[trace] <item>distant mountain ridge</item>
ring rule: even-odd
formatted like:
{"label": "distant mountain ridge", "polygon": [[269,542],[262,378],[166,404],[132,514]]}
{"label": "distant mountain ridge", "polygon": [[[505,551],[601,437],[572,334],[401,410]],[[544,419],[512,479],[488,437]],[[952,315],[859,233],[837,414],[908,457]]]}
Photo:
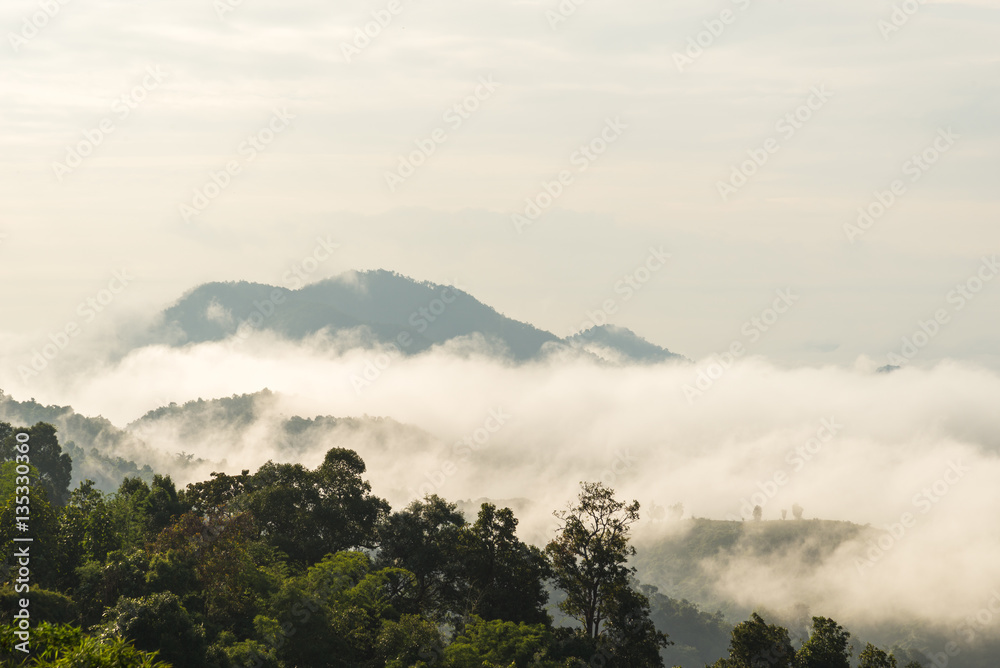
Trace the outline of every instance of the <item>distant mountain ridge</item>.
{"label": "distant mountain ridge", "polygon": [[359,345],[395,345],[405,354],[414,354],[459,338],[480,336],[518,363],[538,358],[553,348],[568,347],[612,361],[651,363],[685,359],[638,336],[629,330],[610,326],[597,327],[567,339],[502,314],[458,288],[413,279],[383,269],[363,272],[351,272],[294,290],[251,282],[216,282],[199,285],[166,310],[146,342],[179,346],[248,336],[255,330],[269,331],[296,341],[325,331],[338,336],[351,333]]}
{"label": "distant mountain ridge", "polygon": [[642,338],[629,329],[608,325],[596,326],[567,338],[567,343],[612,362],[657,363],[668,361],[687,361],[685,357],[658,346]]}

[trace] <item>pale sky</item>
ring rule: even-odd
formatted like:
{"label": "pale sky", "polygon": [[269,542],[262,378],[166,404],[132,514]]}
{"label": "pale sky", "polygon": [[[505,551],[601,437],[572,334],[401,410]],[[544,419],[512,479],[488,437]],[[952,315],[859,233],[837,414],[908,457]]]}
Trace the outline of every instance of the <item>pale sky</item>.
{"label": "pale sky", "polygon": [[[10,353],[27,350],[70,321],[99,333],[137,313],[161,309],[202,281],[243,279],[280,285],[287,270],[317,249],[320,236],[340,246],[309,278],[314,281],[352,269],[386,268],[423,280],[456,284],[505,314],[566,336],[606,300],[617,299],[612,322],[696,360],[748,340],[742,325],[772,305],[776,290],[790,290],[800,299],[748,348],[782,363],[851,365],[862,355],[880,362],[941,309],[948,320],[913,359],[923,365],[948,357],[1000,366],[1000,279],[984,281],[971,300],[948,294],[958,285],[994,277],[983,258],[1000,252],[997,119],[1000,114],[1000,2],[912,2],[890,30],[894,4],[883,0],[796,3],[772,0],[581,3],[546,1],[444,3],[436,0],[284,0],[58,1],[6,0],[0,7],[0,267],[3,340]],[[672,256],[628,302],[615,292],[616,282],[645,264],[651,246]],[[123,269],[135,278],[91,324],[79,317],[78,304],[96,295]],[[519,233],[511,219],[563,173],[562,193]],[[392,190],[385,176],[422,144],[435,150]],[[753,155],[767,158],[724,202],[718,186]],[[895,202],[851,241],[844,229],[878,198]],[[206,186],[215,197],[196,215],[181,213]],[[708,46],[684,62],[690,38]],[[926,171],[908,160],[927,151]],[[577,151],[593,141],[593,162]],[[243,143],[257,134],[260,151]]]}

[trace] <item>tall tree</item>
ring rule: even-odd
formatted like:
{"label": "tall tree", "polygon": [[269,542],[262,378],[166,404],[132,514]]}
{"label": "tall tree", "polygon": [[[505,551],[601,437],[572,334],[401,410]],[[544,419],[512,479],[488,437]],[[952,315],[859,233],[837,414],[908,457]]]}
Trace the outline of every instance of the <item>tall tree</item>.
{"label": "tall tree", "polygon": [[776,625],[769,625],[758,613],[752,613],[750,620],[738,624],[732,631],[728,658],[717,661],[712,668],[759,668],[764,665],[770,668],[795,668],[795,652],[791,644],[787,629]]}
{"label": "tall tree", "polygon": [[556,537],[544,548],[552,563],[554,579],[567,596],[559,605],[560,609],[582,623],[589,638],[597,638],[620,590],[627,587],[634,570],[626,565],[628,558],[635,554],[635,549],[629,543],[629,527],[639,519],[639,504],[636,500],[629,504],[616,500],[613,491],[599,482],[584,482],[576,504],[563,511],[553,512],[560,524]]}
{"label": "tall tree", "polygon": [[870,643],[867,643],[865,648],[859,656],[860,662],[858,668],[897,668],[897,661],[895,657],[889,654]]}
{"label": "tall tree", "polygon": [[500,620],[526,624],[550,623],[550,618],[544,608],[549,598],[543,583],[549,572],[548,563],[543,553],[536,547],[527,545],[517,538],[516,531],[518,522],[510,508],[498,509],[494,504],[484,503],[480,509],[477,520],[473,525],[462,530],[459,547],[463,573],[469,584],[469,601],[466,612],[488,620]]}
{"label": "tall tree", "polygon": [[437,620],[460,617],[465,611],[464,604],[468,596],[468,584],[463,575],[464,567],[460,553],[461,534],[466,525],[465,517],[457,510],[457,506],[435,495],[430,495],[421,501],[414,501],[403,510],[392,514],[379,529],[378,568],[397,567],[406,569],[416,576],[417,606],[424,613]]}
{"label": "tall tree", "polygon": [[809,638],[805,642],[797,653],[797,660],[800,668],[851,668],[851,660],[850,633],[831,619],[823,617],[813,617],[813,628]]}
{"label": "tall tree", "polygon": [[386,501],[371,494],[371,485],[361,477],[367,468],[355,451],[339,448],[334,448],[327,452],[323,463],[314,471],[297,464],[267,462],[244,484],[245,506],[252,514],[261,536],[300,566],[307,566],[321,560],[326,554],[359,547],[374,548],[376,527],[388,513],[389,507]]}

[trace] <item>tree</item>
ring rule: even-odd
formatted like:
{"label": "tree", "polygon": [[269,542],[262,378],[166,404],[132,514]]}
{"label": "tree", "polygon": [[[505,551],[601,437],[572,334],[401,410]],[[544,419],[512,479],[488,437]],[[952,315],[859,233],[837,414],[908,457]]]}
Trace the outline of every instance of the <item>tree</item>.
{"label": "tree", "polygon": [[476,523],[461,530],[459,544],[459,558],[462,565],[462,574],[469,584],[467,612],[489,620],[497,619],[532,624],[550,624],[550,619],[544,608],[549,598],[543,583],[549,572],[547,559],[539,549],[521,542],[515,534],[518,522],[510,508],[497,509],[493,504],[485,503],[481,506]]}
{"label": "tree", "polygon": [[531,625],[496,620],[488,621],[474,616],[458,636],[443,650],[443,665],[447,668],[481,668],[485,666],[556,668],[559,664],[545,658],[552,642],[551,631],[545,624]]}
{"label": "tree", "polygon": [[[32,659],[30,665],[34,668],[65,668],[83,666],[90,668],[170,668],[169,664],[157,660],[157,654],[139,651],[127,641],[121,638],[102,640],[92,636],[85,636],[80,628],[68,625],[59,625],[43,622],[32,629],[31,636]],[[23,653],[13,650],[14,626],[0,627],[0,664],[11,665],[23,659]]]}
{"label": "tree", "polygon": [[466,521],[455,505],[435,495],[430,495],[421,501],[414,501],[403,510],[392,514],[379,529],[379,548],[377,562],[378,567],[400,567],[412,572],[416,576],[417,604],[420,611],[438,621],[459,616],[465,612],[464,604],[468,599],[468,583],[463,574],[465,570],[460,554],[460,545]]}
{"label": "tree", "polygon": [[147,592],[146,576],[149,566],[149,557],[143,549],[132,548],[128,551],[120,550],[109,553],[105,562],[89,561],[76,569],[76,578],[78,583],[73,592],[73,596],[80,606],[82,621],[88,625],[93,624],[100,620],[105,609],[114,605],[121,597],[140,597]]}
{"label": "tree", "polygon": [[796,657],[800,668],[851,668],[851,662],[850,633],[831,619],[823,617],[813,617],[813,628],[809,638],[805,642],[799,650]]}
{"label": "tree", "polygon": [[620,590],[627,587],[634,570],[626,565],[628,558],[635,554],[635,549],[628,542],[630,525],[639,520],[639,503],[635,501],[628,505],[615,499],[613,491],[599,482],[593,483],[584,482],[576,504],[564,511],[555,511],[554,516],[562,522],[556,536],[544,549],[550,558],[556,583],[568,596],[559,605],[561,610],[581,622],[589,639],[597,638]]}
{"label": "tree", "polygon": [[640,590],[649,599],[651,608],[650,617],[658,628],[670,629],[671,636],[678,641],[664,651],[664,659],[667,665],[703,666],[712,662],[727,652],[732,626],[726,624],[722,611],[711,613],[700,610],[698,606],[686,600],[677,600],[660,593],[657,587],[650,585],[641,585]]}
{"label": "tree", "polygon": [[138,477],[127,477],[123,479],[115,496],[108,504],[113,525],[122,545],[139,545],[154,537],[179,517],[189,508],[189,504],[178,495],[173,482],[169,476],[154,475],[151,485]]}
{"label": "tree", "polygon": [[148,548],[152,556],[146,579],[152,591],[169,591],[179,595],[191,594],[198,602],[197,607],[184,598],[184,605],[194,611],[203,611],[207,621],[221,628],[239,632],[250,632],[257,610],[257,601],[267,582],[251,552],[255,531],[252,517],[247,513],[232,517],[221,526],[212,526],[192,513],[187,513],[159,534],[155,542]]}
{"label": "tree", "polygon": [[755,505],[752,512],[754,521],[761,521],[762,517],[762,513],[763,513],[761,505]]}
{"label": "tree", "polygon": [[32,427],[25,429],[12,429],[9,424],[4,423],[0,433],[4,437],[0,443],[0,461],[14,461],[19,454],[17,435],[25,432],[28,436],[28,457],[32,466],[38,469],[38,483],[44,487],[48,500],[56,507],[66,504],[69,493],[69,486],[72,476],[72,461],[68,454],[64,454],[58,440],[55,427],[43,422],[39,422]]}
{"label": "tree", "polygon": [[663,666],[660,649],[673,644],[664,633],[658,631],[650,615],[650,604],[646,596],[627,586],[618,591],[613,600],[605,630],[600,640],[599,647],[607,657],[609,665],[622,668],[651,667]]}
{"label": "tree", "polygon": [[327,452],[323,463],[316,470],[310,470],[299,464],[278,464],[268,461],[251,478],[244,493],[246,507],[252,514],[261,536],[301,567],[316,563],[327,554],[360,547],[374,548],[376,527],[390,511],[387,502],[371,494],[371,485],[361,477],[366,470],[364,462],[354,451],[334,447]]}
{"label": "tree", "polygon": [[149,516],[148,527],[150,534],[155,535],[169,526],[172,522],[190,509],[187,503],[179,497],[174,483],[169,475],[163,476],[156,473],[150,485],[147,499]]}
{"label": "tree", "polygon": [[105,612],[101,638],[108,640],[119,637],[133,642],[137,648],[147,652],[159,652],[159,657],[177,666],[205,666],[206,645],[203,629],[196,625],[175,594],[169,593],[159,593],[139,598],[121,598],[114,607]]}
{"label": "tree", "polygon": [[59,517],[62,552],[73,568],[89,560],[103,562],[110,551],[117,549],[120,545],[112,523],[111,515],[103,493],[94,487],[93,481],[85,480],[69,496],[68,502],[63,508]]}
{"label": "tree", "polygon": [[730,642],[729,658],[719,660],[712,668],[759,668],[764,665],[770,668],[795,668],[795,652],[791,644],[788,632],[785,628],[775,625],[768,625],[760,615],[753,613],[750,620],[740,623],[733,629]]}
{"label": "tree", "polygon": [[797,520],[801,520],[803,513],[803,509],[798,503],[794,503],[792,509],[793,517]]}
{"label": "tree", "polygon": [[224,473],[212,472],[210,480],[187,484],[187,488],[183,494],[183,498],[190,506],[192,511],[202,515],[212,516],[227,513],[239,512],[242,508],[234,507],[240,499],[250,490],[251,477],[248,469],[244,469],[239,476],[231,476]]}
{"label": "tree", "polygon": [[[54,589],[63,589],[72,573],[73,564],[68,564],[62,551],[59,536],[59,523],[57,514],[48,501],[44,487],[31,486],[39,474],[32,464],[27,476],[16,476],[15,482],[23,485],[26,477],[31,488],[30,499],[26,499],[15,492],[5,500],[0,500],[0,548],[7,557],[14,555],[16,549],[25,547],[23,543],[14,542],[16,537],[33,537],[30,549],[30,585]],[[7,558],[8,572],[1,572],[4,580],[9,581],[20,576],[16,559]],[[25,522],[25,508],[31,514]],[[31,500],[27,506],[18,501]]]}
{"label": "tree", "polygon": [[[308,569],[304,575],[285,580],[280,590],[270,601],[269,616],[260,615],[254,621],[259,637],[274,649],[277,657],[286,666],[308,666],[312,668],[380,668],[393,663],[409,668],[413,664],[404,662],[407,657],[418,658],[426,641],[429,647],[439,647],[441,642],[435,625],[421,622],[401,613],[412,606],[415,595],[415,579],[412,573],[398,568],[375,569],[368,556],[360,552],[341,552],[326,557]],[[404,637],[408,631],[415,635],[410,638]]]}
{"label": "tree", "polygon": [[878,648],[871,643],[867,643],[865,648],[859,656],[860,662],[858,668],[897,668],[897,662],[895,657]]}

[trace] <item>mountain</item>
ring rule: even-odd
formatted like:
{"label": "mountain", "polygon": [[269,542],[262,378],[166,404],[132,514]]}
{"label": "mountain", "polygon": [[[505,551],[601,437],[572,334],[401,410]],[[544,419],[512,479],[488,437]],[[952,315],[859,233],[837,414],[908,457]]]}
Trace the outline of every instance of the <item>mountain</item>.
{"label": "mountain", "polygon": [[456,338],[480,334],[490,341],[501,345],[514,360],[523,361],[537,356],[545,344],[559,341],[555,335],[506,317],[457,288],[416,281],[392,272],[376,270],[357,273],[353,272],[294,290],[249,282],[204,284],[184,296],[178,303],[166,310],[154,340],[178,345],[221,340],[236,335],[244,336],[252,329],[271,331],[298,341],[323,330],[336,334],[362,328],[362,343],[396,344],[404,353],[412,354]]}
{"label": "mountain", "polygon": [[686,361],[685,357],[649,342],[628,329],[609,325],[593,327],[567,338],[566,342],[573,346],[611,362],[642,363],[657,363],[667,361]]}
{"label": "mountain", "polygon": [[395,345],[405,354],[415,354],[449,341],[480,337],[515,361],[527,361],[544,355],[547,350],[564,346],[612,361],[646,363],[685,359],[638,336],[629,330],[609,326],[597,327],[565,340],[533,326],[505,316],[460,289],[427,282],[420,282],[393,272],[376,270],[348,273],[294,290],[249,282],[216,282],[200,285],[162,313],[160,321],[144,342],[178,346],[247,336],[254,330],[269,331],[298,342],[323,331],[357,346]]}
{"label": "mountain", "polygon": [[382,455],[397,461],[406,453],[415,454],[430,451],[439,445],[435,438],[419,428],[382,417],[334,417],[327,414],[309,418],[282,413],[282,396],[265,389],[258,392],[208,400],[198,399],[179,404],[173,403],[150,411],[126,427],[128,432],[170,453],[185,447],[194,447],[205,453],[210,452],[248,457],[254,452],[266,454],[282,461],[297,461],[308,454],[324,453],[332,446],[353,448],[375,461]]}
{"label": "mountain", "polygon": [[[73,461],[71,488],[90,478],[101,491],[114,492],[126,475],[151,480],[155,473],[171,474],[181,487],[186,481],[206,479],[212,470],[231,469],[226,456],[244,466],[244,460],[273,458],[278,461],[298,461],[337,446],[361,452],[369,464],[394,473],[399,480],[408,464],[405,456],[438,452],[443,445],[432,435],[416,427],[382,417],[335,417],[324,415],[308,418],[281,413],[281,397],[266,389],[259,392],[207,400],[201,399],[155,408],[122,429],[103,417],[88,417],[75,412],[70,406],[42,405],[34,400],[19,401],[0,390],[0,421],[19,427],[45,422],[56,427],[60,444]],[[389,488],[388,493],[406,493]]]}

